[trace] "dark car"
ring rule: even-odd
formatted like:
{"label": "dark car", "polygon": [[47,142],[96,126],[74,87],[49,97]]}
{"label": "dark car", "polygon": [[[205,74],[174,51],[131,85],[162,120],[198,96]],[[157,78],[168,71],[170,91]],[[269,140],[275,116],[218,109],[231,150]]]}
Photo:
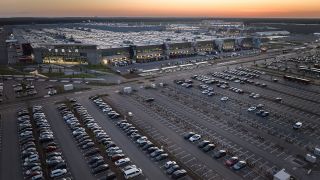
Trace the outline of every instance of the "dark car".
{"label": "dark car", "polygon": [[53,167],[55,168],[52,169],[66,169],[67,167],[66,163],[64,162],[62,162],[60,163]]}
{"label": "dark car", "polygon": [[210,141],[206,140],[204,140],[198,144],[198,148],[202,148],[208,145],[209,143],[210,145]]}
{"label": "dark car", "polygon": [[110,171],[107,175],[100,178],[97,180],[112,180],[116,178],[116,174],[115,173],[111,171],[111,173]]}
{"label": "dark car", "polygon": [[144,101],[149,102],[153,102],[154,100],[154,98],[148,98]]}
{"label": "dark car", "polygon": [[170,175],[177,170],[181,169],[180,168],[180,166],[178,165],[175,165],[171,166],[168,170],[167,168],[166,173]]}
{"label": "dark car", "polygon": [[205,152],[208,152],[214,149],[215,147],[215,145],[213,144],[209,144],[203,148],[201,149]]}
{"label": "dark car", "polygon": [[99,149],[95,148],[93,149],[92,149],[88,151],[83,155],[87,156],[91,156],[100,152]]}
{"label": "dark car", "polygon": [[108,170],[109,168],[108,164],[104,164],[100,165],[92,170],[92,173],[95,174]]}
{"label": "dark car", "polygon": [[88,163],[90,164],[94,164],[96,162],[100,160],[103,160],[103,158],[100,154],[99,156],[95,156],[89,159]]}
{"label": "dark car", "polygon": [[220,150],[216,152],[215,152],[213,156],[215,159],[218,159],[222,157],[226,156],[227,152],[226,154],[226,150]]}
{"label": "dark car", "polygon": [[145,144],[142,148],[142,150],[147,150],[149,148],[154,146],[154,144],[152,143],[149,143]]}
{"label": "dark car", "polygon": [[154,152],[154,151],[159,149],[160,148],[154,146],[149,148],[148,147],[147,152],[150,153]]}
{"label": "dark car", "polygon": [[156,150],[150,154],[151,157],[155,157],[163,153],[164,151],[162,149],[158,149]]}
{"label": "dark car", "polygon": [[160,161],[165,159],[169,156],[168,155],[167,153],[162,153],[164,154],[161,154],[157,156],[156,156],[155,160],[158,161]]}
{"label": "dark car", "polygon": [[105,164],[104,160],[100,159],[102,160],[99,160],[89,166],[92,168],[95,168],[99,166],[100,165]]}
{"label": "dark car", "polygon": [[184,135],[184,139],[188,140],[188,139],[194,135],[196,134],[193,132],[189,132]]}
{"label": "dark car", "polygon": [[172,178],[174,179],[178,179],[182,177],[186,176],[187,172],[185,171],[187,170],[181,169],[176,171],[172,174]]}

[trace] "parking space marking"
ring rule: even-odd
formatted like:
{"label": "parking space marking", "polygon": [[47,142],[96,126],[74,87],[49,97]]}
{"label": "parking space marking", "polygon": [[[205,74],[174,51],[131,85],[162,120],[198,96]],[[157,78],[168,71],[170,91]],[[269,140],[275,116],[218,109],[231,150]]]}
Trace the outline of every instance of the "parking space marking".
{"label": "parking space marking", "polygon": [[242,176],[245,178],[254,172],[252,171],[250,171],[246,174]]}
{"label": "parking space marking", "polygon": [[192,158],[184,162],[186,164],[194,160],[196,160],[195,156],[194,158],[193,156]]}
{"label": "parking space marking", "polygon": [[179,158],[182,160],[187,157],[191,156],[191,154],[187,154],[181,157]]}
{"label": "parking space marking", "polygon": [[181,154],[185,153],[184,149],[183,151],[182,151],[173,155],[178,156]]}
{"label": "parking space marking", "polygon": [[278,157],[284,154],[286,152],[283,152],[279,154],[276,156]]}
{"label": "parking space marking", "polygon": [[286,160],[292,157],[292,155],[290,155],[285,158],[283,159]]}

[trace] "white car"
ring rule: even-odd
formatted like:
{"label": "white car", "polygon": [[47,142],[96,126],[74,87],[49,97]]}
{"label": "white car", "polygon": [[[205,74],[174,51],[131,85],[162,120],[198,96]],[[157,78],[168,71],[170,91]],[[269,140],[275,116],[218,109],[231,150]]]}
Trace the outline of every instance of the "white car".
{"label": "white car", "polygon": [[297,122],[293,125],[293,129],[300,129],[302,126],[302,122]]}
{"label": "white car", "polygon": [[127,156],[127,158],[123,158],[116,161],[115,164],[117,166],[121,166],[126,164],[130,162],[130,160]]}
{"label": "white car", "polygon": [[167,161],[164,166],[166,169],[171,168],[169,167],[173,167],[171,166],[178,164],[174,161]]}
{"label": "white car", "polygon": [[247,109],[249,110],[247,111],[251,112],[256,110],[256,107],[253,106]]}
{"label": "white car", "polygon": [[50,177],[52,178],[57,177],[63,175],[67,173],[67,170],[65,169],[57,169],[52,171],[51,172]]}
{"label": "white car", "polygon": [[125,179],[129,179],[133,178],[142,174],[142,170],[139,168],[133,168],[129,169],[123,172],[124,174]]}
{"label": "white car", "polygon": [[189,141],[193,142],[197,141],[201,139],[201,135],[197,134],[194,135],[189,138]]}
{"label": "white car", "polygon": [[219,100],[223,101],[227,101],[228,99],[228,97],[223,97]]}
{"label": "white car", "polygon": [[255,98],[259,98],[260,96],[260,94],[256,94],[252,97]]}
{"label": "white car", "polygon": [[136,142],[140,144],[141,142],[142,144],[142,142],[147,140],[147,138],[148,137],[144,136],[140,138],[139,138]]}

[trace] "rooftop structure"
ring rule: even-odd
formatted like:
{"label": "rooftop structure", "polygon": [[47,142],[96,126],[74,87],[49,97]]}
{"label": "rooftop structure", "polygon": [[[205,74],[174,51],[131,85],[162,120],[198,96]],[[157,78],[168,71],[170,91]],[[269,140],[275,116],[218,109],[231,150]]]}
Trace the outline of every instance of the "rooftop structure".
{"label": "rooftop structure", "polygon": [[117,32],[95,29],[89,30],[91,31],[68,28],[53,28],[33,29],[14,28],[14,33],[18,38],[18,42],[27,42],[31,43],[33,47],[41,47],[45,44],[73,44],[77,43],[86,44],[94,44],[98,46],[98,49],[116,48],[123,47],[128,47],[131,45],[143,46],[150,45],[157,45],[162,44],[165,42],[175,43],[184,42],[190,42],[198,40],[212,40],[216,38],[215,36],[203,34],[198,34],[196,35],[190,32],[186,32],[176,33],[172,31],[153,31],[131,32]]}

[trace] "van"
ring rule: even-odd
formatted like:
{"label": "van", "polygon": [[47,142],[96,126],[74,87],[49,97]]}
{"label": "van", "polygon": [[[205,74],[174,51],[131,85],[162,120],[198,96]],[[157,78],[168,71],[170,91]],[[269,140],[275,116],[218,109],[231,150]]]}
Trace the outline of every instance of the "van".
{"label": "van", "polygon": [[125,171],[124,170],[124,175],[125,179],[128,179],[133,178],[142,174],[142,170],[139,168],[132,168],[130,169],[129,169]]}

